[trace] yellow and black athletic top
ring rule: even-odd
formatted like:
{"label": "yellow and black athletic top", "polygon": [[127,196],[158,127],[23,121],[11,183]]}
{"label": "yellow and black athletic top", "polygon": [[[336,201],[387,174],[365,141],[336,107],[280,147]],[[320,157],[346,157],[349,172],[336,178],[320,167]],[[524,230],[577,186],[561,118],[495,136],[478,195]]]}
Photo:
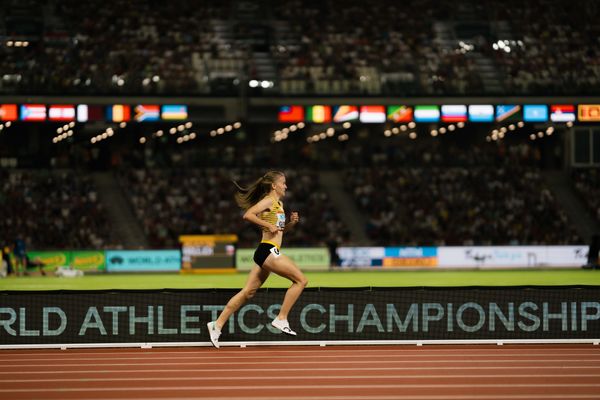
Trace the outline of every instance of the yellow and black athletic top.
{"label": "yellow and black athletic top", "polygon": [[[271,197],[272,201],[271,207],[267,210],[260,213],[258,217],[262,220],[274,225],[282,229],[285,227],[285,215],[282,202],[275,199]],[[268,231],[268,229],[263,227],[262,230],[264,231]]]}

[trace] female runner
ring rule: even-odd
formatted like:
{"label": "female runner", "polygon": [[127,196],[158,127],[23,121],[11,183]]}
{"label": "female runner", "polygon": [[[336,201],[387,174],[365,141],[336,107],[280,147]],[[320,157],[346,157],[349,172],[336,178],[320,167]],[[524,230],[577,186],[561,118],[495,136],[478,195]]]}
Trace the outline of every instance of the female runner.
{"label": "female runner", "polygon": [[259,226],[262,231],[262,239],[254,254],[254,260],[256,264],[252,269],[246,284],[243,289],[230,299],[216,321],[212,321],[207,324],[212,344],[218,348],[222,328],[231,315],[235,312],[248,300],[252,298],[272,272],[290,280],[292,284],[286,293],[278,316],[271,322],[272,326],[289,335],[297,335],[290,327],[287,319],[290,311],[309,281],[291,259],[281,253],[280,249],[284,232],[294,227],[299,222],[299,216],[297,212],[291,212],[290,220],[287,225],[282,200],[287,188],[285,175],[278,171],[269,171],[247,188],[243,188],[234,182],[238,190],[235,196],[237,204],[245,211],[243,219]]}

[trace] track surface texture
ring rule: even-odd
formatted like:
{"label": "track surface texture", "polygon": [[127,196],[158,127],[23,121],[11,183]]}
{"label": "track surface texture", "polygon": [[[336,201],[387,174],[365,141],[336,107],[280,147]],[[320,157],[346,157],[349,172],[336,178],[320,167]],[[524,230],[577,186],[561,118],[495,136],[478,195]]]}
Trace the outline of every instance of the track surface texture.
{"label": "track surface texture", "polygon": [[46,350],[0,350],[0,400],[30,399],[59,400],[142,399],[182,400],[203,398],[224,399],[271,399],[276,400],[343,399],[347,400],[428,399],[444,400],[457,399],[600,399],[600,347],[591,344],[546,345],[496,345],[362,346],[266,346],[239,348],[229,347],[218,349],[203,347],[136,349],[132,348]]}

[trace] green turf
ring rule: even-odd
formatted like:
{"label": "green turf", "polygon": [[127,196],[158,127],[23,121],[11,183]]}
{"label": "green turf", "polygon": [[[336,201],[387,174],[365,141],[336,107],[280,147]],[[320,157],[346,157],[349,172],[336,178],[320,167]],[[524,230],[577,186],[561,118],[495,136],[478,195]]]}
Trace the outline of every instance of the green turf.
{"label": "green turf", "polygon": [[[390,287],[413,286],[507,286],[530,285],[600,285],[600,270],[569,269],[571,270],[502,270],[458,271],[361,271],[315,272],[306,273],[309,280],[309,287],[349,287],[372,286]],[[42,277],[36,276],[0,278],[0,290],[50,290],[137,289],[190,288],[239,288],[244,285],[247,275],[246,273],[232,274],[188,275],[170,274],[108,275],[91,275],[75,278]],[[288,287],[290,282],[273,274],[267,281],[263,287]]]}

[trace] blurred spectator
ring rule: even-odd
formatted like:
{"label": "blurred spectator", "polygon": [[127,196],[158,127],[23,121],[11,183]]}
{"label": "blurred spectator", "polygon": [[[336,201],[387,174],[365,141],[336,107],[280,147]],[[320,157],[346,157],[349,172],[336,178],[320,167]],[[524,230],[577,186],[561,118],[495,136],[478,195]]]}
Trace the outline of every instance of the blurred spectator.
{"label": "blurred spectator", "polygon": [[[152,248],[172,248],[178,246],[178,236],[182,234],[227,234],[236,233],[239,237],[239,246],[250,246],[255,242],[258,231],[242,220],[240,210],[233,199],[234,187],[231,181],[233,179],[243,185],[256,177],[260,171],[244,169],[205,168],[207,169],[163,170],[124,170],[119,173],[118,179],[130,200],[136,215],[141,222]],[[332,208],[326,194],[319,188],[316,173],[304,171],[291,170],[285,171],[291,188],[284,199],[286,212],[296,211],[300,213],[302,223],[298,224],[286,237],[286,246],[301,246],[318,245],[327,240],[329,235],[336,233],[346,238],[350,235]]]}
{"label": "blurred spectator", "polygon": [[[38,250],[74,248],[81,249],[102,249],[109,243],[111,235],[103,206],[99,202],[90,177],[71,171],[0,170],[1,186],[0,207],[6,215],[0,222],[0,242],[6,243],[18,236],[27,246]],[[24,246],[19,245],[15,250],[22,263],[25,252]]]}
{"label": "blurred spectator", "polygon": [[580,168],[573,170],[571,175],[574,187],[580,198],[587,206],[589,211],[596,219],[600,224],[600,168]]}
{"label": "blurred spectator", "polygon": [[353,192],[358,206],[366,215],[368,222],[366,229],[368,237],[380,245],[478,245],[569,244],[580,243],[580,239],[548,189],[544,185],[537,169],[515,166],[499,167],[441,168],[437,167],[417,168],[362,168],[348,170],[345,176],[347,190]]}
{"label": "blurred spectator", "polygon": [[[236,94],[248,79],[262,79],[265,67],[276,70],[267,77],[277,80],[276,89],[283,94],[447,95],[516,94],[595,94],[600,88],[600,43],[598,29],[599,8],[595,2],[548,2],[544,0],[491,2],[463,1],[459,4],[422,0],[364,2],[355,0],[270,0],[263,2],[264,17],[250,24],[242,13],[234,12],[235,1],[199,2],[188,0],[176,0],[169,2],[116,0],[108,6],[99,0],[83,2],[72,0],[42,2],[38,0],[23,4],[35,29],[8,25],[6,42],[0,48],[0,93],[153,94]],[[251,34],[253,26],[260,32],[274,32],[263,35],[268,52],[256,59]],[[12,7],[6,7],[6,19],[10,20]]]}

